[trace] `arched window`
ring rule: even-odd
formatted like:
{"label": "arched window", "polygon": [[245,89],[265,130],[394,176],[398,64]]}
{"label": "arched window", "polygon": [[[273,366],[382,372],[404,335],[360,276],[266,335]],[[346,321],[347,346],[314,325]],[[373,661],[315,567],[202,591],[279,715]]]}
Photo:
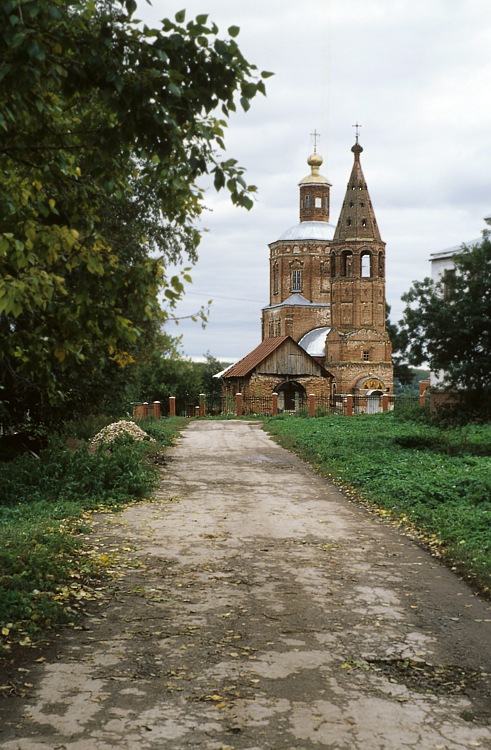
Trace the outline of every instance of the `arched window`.
{"label": "arched window", "polygon": [[278,266],[276,263],[273,268],[273,294],[277,296],[279,289],[279,271]]}
{"label": "arched window", "polygon": [[336,256],[334,252],[332,252],[331,255],[331,277],[335,277],[336,273]]}
{"label": "arched window", "polygon": [[353,276],[353,253],[350,251],[343,251],[342,256],[342,276],[351,277]]}
{"label": "arched window", "polygon": [[380,252],[378,258],[378,273],[379,277],[383,277],[384,275],[384,256],[382,252]]}
{"label": "arched window", "polygon": [[311,206],[311,196],[306,196],[305,201],[305,206],[306,208],[310,208]]}
{"label": "arched window", "polygon": [[291,288],[292,292],[302,292],[302,274],[301,270],[293,270],[292,275]]}
{"label": "arched window", "polygon": [[361,256],[361,276],[364,278],[370,278],[372,274],[371,261],[371,252],[363,252]]}

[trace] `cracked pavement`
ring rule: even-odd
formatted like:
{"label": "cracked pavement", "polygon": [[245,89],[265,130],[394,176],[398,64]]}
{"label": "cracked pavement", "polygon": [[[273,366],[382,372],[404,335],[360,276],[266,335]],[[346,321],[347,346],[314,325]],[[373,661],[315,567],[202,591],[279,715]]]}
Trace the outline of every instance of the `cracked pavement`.
{"label": "cracked pavement", "polygon": [[98,518],[92,537],[101,550],[125,547],[125,561],[108,594],[85,620],[83,630],[64,632],[44,663],[30,666],[29,681],[34,687],[27,697],[11,697],[0,704],[0,747],[6,750],[86,750],[194,748],[205,750],[370,750],[491,748],[491,604],[477,596],[464,582],[406,536],[354,502],[292,454],[275,444],[255,421],[193,421],[170,452],[155,499]]}

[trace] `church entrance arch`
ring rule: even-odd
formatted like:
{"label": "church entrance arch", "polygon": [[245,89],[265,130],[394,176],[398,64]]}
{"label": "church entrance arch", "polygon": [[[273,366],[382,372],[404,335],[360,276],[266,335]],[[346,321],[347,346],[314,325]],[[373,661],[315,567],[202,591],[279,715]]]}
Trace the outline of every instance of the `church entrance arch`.
{"label": "church entrance arch", "polygon": [[298,411],[304,403],[306,398],[305,388],[295,381],[288,381],[281,384],[276,390],[278,394],[278,407],[280,411]]}
{"label": "church entrance arch", "polygon": [[380,410],[380,398],[384,393],[380,390],[372,390],[367,392],[367,413],[369,414],[378,413]]}

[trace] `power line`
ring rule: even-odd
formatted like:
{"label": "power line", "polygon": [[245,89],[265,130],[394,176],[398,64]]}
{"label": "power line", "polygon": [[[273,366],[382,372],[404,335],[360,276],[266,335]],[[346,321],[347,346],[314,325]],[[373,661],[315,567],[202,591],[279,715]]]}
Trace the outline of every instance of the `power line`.
{"label": "power line", "polygon": [[190,292],[186,291],[185,296],[189,295],[198,296],[206,298],[219,299],[237,301],[242,301],[255,302],[261,304],[266,304],[263,300],[259,300],[255,299],[234,297],[221,296],[211,293],[207,295],[203,293]]}

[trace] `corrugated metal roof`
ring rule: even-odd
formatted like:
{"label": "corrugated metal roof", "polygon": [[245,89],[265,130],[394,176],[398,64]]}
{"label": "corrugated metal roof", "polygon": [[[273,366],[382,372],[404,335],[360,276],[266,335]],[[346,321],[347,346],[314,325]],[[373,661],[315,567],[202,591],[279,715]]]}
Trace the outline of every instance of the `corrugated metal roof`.
{"label": "corrugated metal roof", "polygon": [[261,362],[270,354],[283,343],[291,337],[288,336],[266,338],[262,343],[237,363],[230,368],[224,373],[224,377],[245,377]]}

